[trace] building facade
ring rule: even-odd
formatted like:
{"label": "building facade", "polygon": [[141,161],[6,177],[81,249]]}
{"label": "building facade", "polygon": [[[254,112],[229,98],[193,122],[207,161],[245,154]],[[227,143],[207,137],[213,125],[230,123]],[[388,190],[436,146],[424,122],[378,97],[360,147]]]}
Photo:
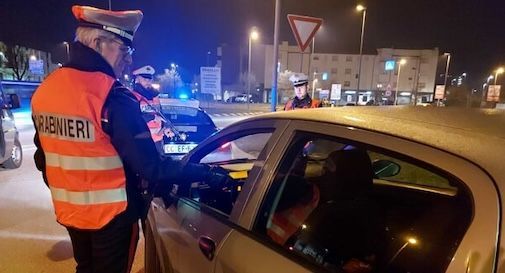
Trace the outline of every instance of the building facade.
{"label": "building facade", "polygon": [[[290,46],[286,41],[279,45],[279,57],[278,70],[282,72],[286,71],[307,73],[311,81],[309,89],[314,88],[314,96],[321,99],[325,98],[332,99],[337,104],[357,103],[362,104],[372,103],[377,104],[392,104],[396,100],[398,104],[409,104],[415,101],[420,102],[432,101],[433,97],[439,54],[439,49],[422,49],[418,50],[385,48],[377,49],[377,55],[362,55],[361,74],[358,93],[358,75],[360,56],[356,54],[335,54],[317,53],[311,54],[308,49],[302,53],[297,46]],[[266,45],[265,49],[264,83],[266,89],[271,86],[272,73],[273,45]],[[400,60],[404,60],[404,64],[400,68]],[[259,68],[253,68],[253,73],[262,73],[254,70]],[[281,97],[280,101],[286,100]]]}

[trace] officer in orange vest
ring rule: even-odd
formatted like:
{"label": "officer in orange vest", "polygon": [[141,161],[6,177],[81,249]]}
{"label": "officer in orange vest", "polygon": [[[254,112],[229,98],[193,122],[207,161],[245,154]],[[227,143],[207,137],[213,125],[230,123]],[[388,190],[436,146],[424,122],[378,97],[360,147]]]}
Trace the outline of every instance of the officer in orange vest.
{"label": "officer in orange vest", "polygon": [[294,98],[287,101],[284,108],[285,111],[298,109],[311,108],[317,108],[323,106],[319,100],[313,99],[309,96],[307,92],[308,82],[308,77],[302,73],[296,73],[291,76],[289,80],[293,83],[294,88],[295,96]]}
{"label": "officer in orange vest", "polygon": [[159,91],[152,87],[155,70],[152,66],[144,66],[132,72],[135,83],[133,87],[133,93],[139,102],[140,104],[141,111],[151,133],[151,136],[160,154],[163,154],[162,143],[163,145],[163,138],[166,134],[169,137],[174,137],[174,133],[169,128],[165,128],[165,123],[164,118],[160,115],[161,107],[159,97]]}
{"label": "officer in orange vest", "polygon": [[34,156],[35,162],[50,190],[57,220],[61,224],[66,227],[71,239],[78,273],[93,272],[122,273],[130,271],[139,236],[138,219],[145,217],[145,204],[140,186],[141,180],[149,181],[170,190],[174,180],[192,181],[206,179],[210,167],[198,164],[182,165],[177,161],[159,157],[149,130],[142,116],[138,100],[117,80],[132,61],[132,46],[133,38],[143,16],[142,11],[111,11],[82,6],[73,6],[72,11],[79,24],[76,33],[76,39],[70,49],[70,61],[47,77],[32,97],[32,116],[36,130],[34,141],[37,148]]}

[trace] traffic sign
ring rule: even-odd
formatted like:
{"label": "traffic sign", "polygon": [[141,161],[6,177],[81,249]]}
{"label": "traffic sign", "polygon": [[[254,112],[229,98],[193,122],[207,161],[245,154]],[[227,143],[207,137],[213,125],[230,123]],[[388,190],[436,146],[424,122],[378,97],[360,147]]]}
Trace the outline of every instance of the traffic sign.
{"label": "traffic sign", "polygon": [[444,99],[445,97],[445,85],[436,85],[435,94],[435,99],[440,100]]}
{"label": "traffic sign", "polygon": [[488,90],[487,97],[487,101],[490,102],[499,102],[501,87],[500,85],[489,85]]}
{"label": "traffic sign", "polygon": [[304,52],[307,47],[310,43],[312,39],[315,35],[317,31],[320,27],[324,19],[312,17],[299,15],[288,14],[287,17],[292,30],[296,40],[302,52]]}

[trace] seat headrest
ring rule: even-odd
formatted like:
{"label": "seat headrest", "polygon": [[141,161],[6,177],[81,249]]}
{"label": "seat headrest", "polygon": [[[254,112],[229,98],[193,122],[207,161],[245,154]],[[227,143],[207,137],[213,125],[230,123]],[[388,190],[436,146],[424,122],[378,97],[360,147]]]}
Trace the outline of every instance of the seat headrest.
{"label": "seat headrest", "polygon": [[328,157],[325,163],[324,168],[326,172],[327,179],[325,187],[327,187],[337,194],[350,196],[363,194],[368,192],[371,188],[373,184],[373,171],[371,161],[369,155],[365,150],[357,149],[352,149],[350,150],[340,150],[332,152]]}

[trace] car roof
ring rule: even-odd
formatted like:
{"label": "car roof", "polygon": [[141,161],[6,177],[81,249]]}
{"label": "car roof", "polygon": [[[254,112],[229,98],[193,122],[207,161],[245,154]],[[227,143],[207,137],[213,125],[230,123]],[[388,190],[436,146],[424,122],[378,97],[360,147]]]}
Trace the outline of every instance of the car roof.
{"label": "car roof", "polygon": [[505,170],[502,163],[505,159],[505,111],[493,109],[469,109],[449,107],[414,107],[406,106],[360,107],[343,107],[306,109],[265,114],[252,119],[261,119],[268,118],[316,121],[342,125],[385,133],[429,145],[463,157],[481,166],[491,173],[493,177],[502,180],[501,184],[505,187]]}

